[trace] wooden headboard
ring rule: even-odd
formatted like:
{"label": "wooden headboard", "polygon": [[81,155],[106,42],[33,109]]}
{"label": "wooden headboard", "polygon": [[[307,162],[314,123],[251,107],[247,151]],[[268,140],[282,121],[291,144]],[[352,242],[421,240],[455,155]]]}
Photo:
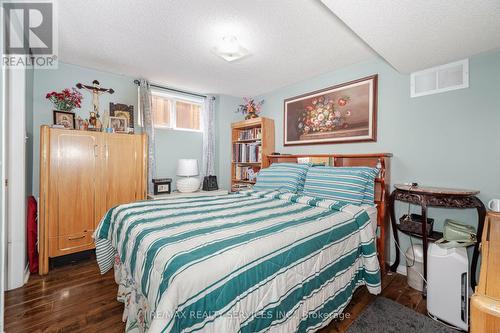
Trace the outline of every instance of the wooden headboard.
{"label": "wooden headboard", "polygon": [[390,193],[390,163],[391,153],[375,153],[371,154],[310,154],[288,155],[268,155],[267,157],[269,164],[287,162],[297,163],[301,158],[308,159],[308,162],[330,166],[342,167],[359,166],[365,166],[379,168],[381,172],[375,181],[375,203],[377,207],[378,214],[377,219],[377,250],[382,272],[385,273],[386,269],[386,262],[385,249],[389,249],[389,237],[386,237],[386,232],[389,232],[388,197]]}

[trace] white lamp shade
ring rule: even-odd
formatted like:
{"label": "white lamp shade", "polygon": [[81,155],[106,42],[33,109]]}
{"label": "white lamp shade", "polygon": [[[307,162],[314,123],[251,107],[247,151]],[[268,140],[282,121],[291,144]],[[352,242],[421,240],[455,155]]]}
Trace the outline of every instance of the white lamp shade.
{"label": "white lamp shade", "polygon": [[180,159],[178,160],[177,169],[177,175],[180,176],[195,176],[199,174],[198,169],[198,161],[195,159]]}

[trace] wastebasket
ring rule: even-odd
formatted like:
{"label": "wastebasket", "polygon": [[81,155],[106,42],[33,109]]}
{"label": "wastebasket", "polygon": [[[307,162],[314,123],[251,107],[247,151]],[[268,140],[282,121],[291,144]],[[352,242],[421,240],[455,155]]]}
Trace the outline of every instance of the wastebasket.
{"label": "wastebasket", "polygon": [[405,254],[406,258],[407,274],[407,282],[409,286],[419,291],[423,291],[423,285],[424,287],[423,278],[423,250],[422,245],[413,245],[407,249]]}

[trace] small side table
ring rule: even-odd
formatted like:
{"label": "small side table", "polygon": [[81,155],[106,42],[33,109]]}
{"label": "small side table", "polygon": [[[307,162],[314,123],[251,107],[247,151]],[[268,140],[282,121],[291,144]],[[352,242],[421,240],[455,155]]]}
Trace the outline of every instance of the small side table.
{"label": "small side table", "polygon": [[[426,231],[427,211],[427,207],[457,208],[462,209],[477,209],[478,216],[477,233],[477,242],[474,246],[474,249],[471,266],[471,286],[473,290],[476,285],[476,273],[479,254],[479,247],[481,239],[486,212],[484,204],[476,196],[480,191],[473,190],[457,189],[419,186],[413,187],[401,184],[395,184],[395,189],[391,194],[388,202],[394,239],[399,244],[398,230],[407,234],[422,238],[424,267],[424,278],[427,278],[427,250],[429,241],[434,241],[442,237],[442,233],[434,232],[428,237]],[[394,204],[396,200],[421,206],[421,214],[424,221],[421,234],[408,233],[399,229],[399,225],[396,220]],[[396,247],[396,258],[394,263],[391,267],[391,271],[396,271],[400,261],[400,252]]]}
{"label": "small side table", "polygon": [[228,190],[223,189],[220,189],[211,191],[206,191],[200,190],[195,192],[185,193],[174,191],[169,194],[160,194],[158,195],[148,194],[148,200],[155,200],[168,198],[179,197],[184,197],[205,196],[213,196],[224,195],[229,193]]}

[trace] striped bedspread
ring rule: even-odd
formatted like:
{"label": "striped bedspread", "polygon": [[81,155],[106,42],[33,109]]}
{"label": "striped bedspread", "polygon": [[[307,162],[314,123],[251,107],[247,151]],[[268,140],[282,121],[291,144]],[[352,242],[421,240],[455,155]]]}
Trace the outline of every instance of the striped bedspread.
{"label": "striped bedspread", "polygon": [[147,303],[146,328],[148,332],[292,332],[314,331],[326,325],[343,311],[357,286],[366,285],[370,293],[380,293],[380,275],[375,246],[375,236],[367,214],[362,208],[331,200],[323,200],[289,193],[269,192],[248,192],[244,193],[210,197],[173,198],[122,205],[109,210],[95,232],[97,260],[103,274],[110,269],[117,255],[131,282]]}

